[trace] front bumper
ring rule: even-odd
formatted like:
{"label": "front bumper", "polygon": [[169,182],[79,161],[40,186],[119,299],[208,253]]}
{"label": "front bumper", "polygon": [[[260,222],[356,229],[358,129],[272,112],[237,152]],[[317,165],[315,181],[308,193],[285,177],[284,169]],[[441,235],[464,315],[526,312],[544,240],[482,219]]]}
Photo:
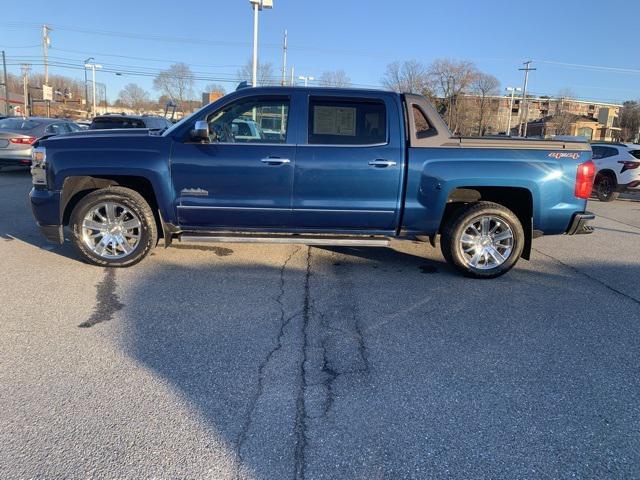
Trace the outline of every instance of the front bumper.
{"label": "front bumper", "polygon": [[43,225],[38,222],[38,226],[41,232],[44,236],[48,242],[56,244],[63,244],[64,240],[63,225]]}
{"label": "front bumper", "polygon": [[32,212],[41,231],[48,241],[59,244],[64,242],[62,221],[60,213],[60,193],[40,188],[32,188],[29,195]]}
{"label": "front bumper", "polygon": [[587,223],[595,219],[595,215],[590,212],[582,212],[580,213],[576,213],[573,217],[566,234],[570,235],[585,234],[590,234],[594,232],[594,228]]}

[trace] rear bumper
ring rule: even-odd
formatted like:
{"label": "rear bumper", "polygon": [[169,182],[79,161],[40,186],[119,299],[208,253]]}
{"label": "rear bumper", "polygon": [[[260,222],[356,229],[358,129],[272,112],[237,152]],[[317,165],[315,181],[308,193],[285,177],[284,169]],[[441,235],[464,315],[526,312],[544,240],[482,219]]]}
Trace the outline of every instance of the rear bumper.
{"label": "rear bumper", "polygon": [[32,149],[30,146],[29,148],[13,149],[0,149],[0,166],[31,166],[31,155]]}
{"label": "rear bumper", "polygon": [[3,167],[11,166],[9,167],[18,166],[27,167],[27,168],[31,166],[31,158],[23,158],[17,157],[15,158],[0,158],[0,167],[5,166]]}
{"label": "rear bumper", "polygon": [[573,217],[566,234],[570,235],[585,234],[589,234],[593,233],[594,229],[592,226],[588,225],[588,222],[595,219],[595,215],[590,212],[582,212],[580,213],[576,213]]}

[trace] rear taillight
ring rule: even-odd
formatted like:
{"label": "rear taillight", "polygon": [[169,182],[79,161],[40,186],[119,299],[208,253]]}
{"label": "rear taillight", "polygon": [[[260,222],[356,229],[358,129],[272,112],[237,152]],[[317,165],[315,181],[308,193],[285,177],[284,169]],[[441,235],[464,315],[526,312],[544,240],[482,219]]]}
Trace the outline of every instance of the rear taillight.
{"label": "rear taillight", "polygon": [[577,168],[575,194],[576,198],[588,199],[591,195],[595,174],[595,164],[590,160],[581,164]]}
{"label": "rear taillight", "polygon": [[34,143],[36,141],[36,137],[28,136],[30,137],[18,137],[10,138],[9,141],[14,144],[20,144],[24,145],[26,144],[30,145]]}
{"label": "rear taillight", "polygon": [[632,170],[637,168],[640,167],[640,161],[618,161],[618,163],[623,165],[620,173],[622,173],[628,170]]}

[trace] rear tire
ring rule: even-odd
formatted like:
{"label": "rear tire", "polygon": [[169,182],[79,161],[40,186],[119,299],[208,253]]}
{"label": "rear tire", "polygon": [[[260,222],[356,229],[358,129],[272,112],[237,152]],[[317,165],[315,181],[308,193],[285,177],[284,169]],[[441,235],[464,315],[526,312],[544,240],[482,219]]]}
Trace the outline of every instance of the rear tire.
{"label": "rear tire", "polygon": [[72,244],[84,261],[93,265],[109,267],[125,267],[134,265],[143,259],[157,243],[158,232],[153,212],[147,201],[137,192],[127,188],[114,186],[94,191],[82,198],[75,207],[70,218],[70,227],[72,231]]}
{"label": "rear tire", "polygon": [[606,174],[599,174],[596,178],[594,185],[594,189],[597,197],[600,201],[605,202],[610,202],[616,200],[619,196],[619,192],[615,191],[617,181],[612,177],[614,176],[604,173]]}
{"label": "rear tire", "polygon": [[442,231],[441,240],[441,249],[444,257],[448,263],[465,275],[474,278],[495,278],[509,271],[518,261],[522,253],[525,242],[525,236],[523,228],[517,216],[509,209],[501,205],[491,202],[482,201],[461,206],[447,221]]}

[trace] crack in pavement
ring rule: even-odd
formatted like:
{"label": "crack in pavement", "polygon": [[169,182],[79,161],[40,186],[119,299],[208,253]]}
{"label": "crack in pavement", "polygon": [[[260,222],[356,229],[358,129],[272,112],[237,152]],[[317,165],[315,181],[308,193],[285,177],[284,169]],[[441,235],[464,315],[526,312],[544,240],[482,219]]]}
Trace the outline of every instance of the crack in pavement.
{"label": "crack in pavement", "polygon": [[78,325],[79,328],[89,328],[99,323],[111,320],[117,311],[121,310],[124,306],[120,301],[116,291],[117,286],[115,269],[111,268],[104,268],[105,275],[96,288],[96,303],[93,314],[85,321]]}
{"label": "crack in pavement", "polygon": [[609,285],[603,281],[587,273],[572,265],[568,264],[557,258],[551,255],[545,253],[537,249],[533,248],[531,249],[542,255],[551,259],[575,272],[580,274],[603,286],[609,290],[622,296],[626,298],[639,305],[640,305],[640,300]]}
{"label": "crack in pavement", "polygon": [[279,320],[280,326],[274,347],[268,353],[263,361],[258,368],[258,381],[255,392],[250,401],[244,423],[236,441],[236,447],[238,459],[236,465],[236,479],[240,478],[243,461],[242,448],[246,440],[253,421],[253,417],[259,400],[262,395],[264,390],[265,372],[266,368],[273,357],[283,346],[284,330],[300,312],[297,312],[290,316],[285,318],[285,308],[282,301],[285,293],[285,271],[287,266],[294,256],[300,251],[299,247],[290,253],[281,266],[279,274],[280,281],[278,294],[275,299],[280,311]]}
{"label": "crack in pavement", "polygon": [[305,476],[305,457],[307,441],[307,418],[305,402],[305,395],[307,387],[306,374],[308,332],[311,309],[310,296],[311,256],[311,247],[307,246],[307,262],[304,286],[303,321],[302,330],[302,356],[299,369],[300,375],[300,383],[296,405],[296,414],[294,428],[294,432],[296,436],[296,447],[294,456],[295,462],[294,478],[297,480],[304,480]]}

